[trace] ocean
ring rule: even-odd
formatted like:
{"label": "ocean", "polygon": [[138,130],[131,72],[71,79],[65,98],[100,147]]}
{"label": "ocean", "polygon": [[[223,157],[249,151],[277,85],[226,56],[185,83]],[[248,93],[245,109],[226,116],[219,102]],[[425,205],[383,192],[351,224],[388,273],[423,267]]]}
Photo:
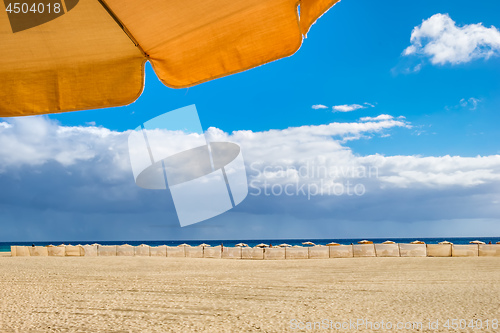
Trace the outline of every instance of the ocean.
{"label": "ocean", "polygon": [[[338,239],[333,238],[329,239],[283,239],[237,240],[186,240],[136,241],[74,241],[69,240],[44,242],[40,241],[24,242],[0,242],[0,252],[10,252],[10,245],[25,246],[29,246],[33,245],[40,246],[67,244],[65,245],[90,244],[97,243],[103,245],[118,245],[127,244],[135,246],[142,244],[146,244],[152,246],[164,245],[175,246],[185,243],[194,246],[204,243],[214,246],[223,244],[225,246],[234,246],[240,242],[245,243],[252,247],[258,244],[262,243],[275,246],[284,243],[292,245],[302,245],[303,242],[310,241],[316,244],[324,245],[331,242],[348,245],[352,243],[355,244],[362,239],[358,238],[354,239]],[[487,244],[490,242],[494,244],[500,241],[500,237],[462,237],[458,238],[450,237],[443,237],[439,238],[365,238],[376,243],[381,243],[387,240],[393,241],[397,243],[408,243],[417,239],[428,244],[436,244],[444,240],[449,241],[455,244],[469,244],[470,241],[477,240],[483,241]]]}

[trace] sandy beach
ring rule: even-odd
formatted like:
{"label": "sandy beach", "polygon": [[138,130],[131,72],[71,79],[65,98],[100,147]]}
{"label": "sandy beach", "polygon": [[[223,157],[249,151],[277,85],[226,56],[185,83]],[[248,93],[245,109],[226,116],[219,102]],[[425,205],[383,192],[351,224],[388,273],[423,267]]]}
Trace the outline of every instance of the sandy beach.
{"label": "sandy beach", "polygon": [[[500,258],[362,258],[310,260],[264,261],[238,260],[137,257],[56,258],[52,257],[22,258],[0,257],[0,332],[226,332],[341,331],[396,331],[396,326],[391,329],[366,329],[366,323],[422,323],[422,331],[453,331],[500,332],[500,328],[454,330],[443,327],[448,319],[482,320],[485,326],[487,320],[500,319]],[[365,324],[356,328],[335,329],[350,321],[364,320]],[[428,329],[428,322],[438,320],[438,329]],[[322,322],[323,328],[309,329],[314,322]],[[397,331],[415,331],[418,329],[401,329]]]}

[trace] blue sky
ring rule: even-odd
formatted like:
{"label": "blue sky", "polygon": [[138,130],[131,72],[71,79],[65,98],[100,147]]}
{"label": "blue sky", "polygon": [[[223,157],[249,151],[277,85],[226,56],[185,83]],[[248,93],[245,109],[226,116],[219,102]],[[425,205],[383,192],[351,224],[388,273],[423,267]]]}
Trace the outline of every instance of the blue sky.
{"label": "blue sky", "polygon": [[[416,126],[421,126],[421,135],[417,138],[412,132],[394,133],[393,138],[368,142],[358,142],[352,147],[360,153],[411,154],[433,155],[456,154],[471,156],[497,153],[499,135],[495,125],[499,119],[500,89],[500,58],[480,59],[456,65],[431,65],[426,58],[419,73],[405,74],[403,70],[419,61],[400,56],[404,49],[410,45],[410,36],[413,28],[437,13],[447,13],[459,26],[483,22],[484,27],[500,27],[500,4],[495,1],[482,1],[473,5],[464,1],[422,1],[418,6],[396,1],[377,3],[366,1],[340,1],[314,25],[300,50],[294,55],[249,71],[185,89],[175,90],[162,85],[148,64],[144,94],[134,103],[126,107],[70,113],[50,116],[63,124],[80,125],[93,121],[99,126],[119,130],[131,129],[141,122],[161,113],[187,105],[197,104],[203,126],[214,126],[227,132],[244,129],[258,131],[305,125],[316,125],[337,121],[353,121],[362,116],[371,116],[380,114],[403,115]],[[376,108],[349,113],[333,113],[326,110],[311,110],[311,104],[332,105],[364,103],[376,104]],[[468,108],[458,107],[460,99],[481,99],[477,109],[472,112]]]}
{"label": "blue sky", "polygon": [[[376,2],[343,0],[317,21],[295,55],[251,70],[186,89],[171,89],[161,84],[147,64],[145,90],[137,102],[124,107],[74,112],[21,119],[4,119],[0,139],[23,151],[36,152],[29,157],[11,157],[12,151],[0,152],[0,183],[5,192],[0,197],[0,211],[4,232],[0,240],[105,239],[282,238],[433,236],[499,235],[500,169],[499,155],[500,91],[500,3],[496,1],[422,1],[417,4],[403,1]],[[279,169],[314,161],[332,166],[333,161],[339,161],[340,165],[377,166],[381,173],[377,179],[362,179],[367,194],[359,197],[321,195],[313,198],[251,195],[239,206],[223,215],[187,228],[179,227],[169,192],[147,191],[136,187],[129,169],[125,132],[158,115],[191,104],[196,105],[203,126],[212,136],[240,143],[248,169],[253,162]],[[266,176],[247,169],[249,180],[262,181]],[[49,138],[54,139],[50,145],[38,146]],[[255,135],[250,139],[241,131],[250,131]],[[291,180],[275,178],[271,182],[286,182]],[[20,137],[30,132],[31,141]],[[307,179],[300,182],[317,182],[321,179]],[[448,24],[446,29],[438,30],[440,24]],[[417,49],[403,54],[412,45]],[[384,119],[373,119],[380,115],[389,115]],[[320,125],[333,124],[325,130]],[[434,42],[435,48],[424,48]]]}

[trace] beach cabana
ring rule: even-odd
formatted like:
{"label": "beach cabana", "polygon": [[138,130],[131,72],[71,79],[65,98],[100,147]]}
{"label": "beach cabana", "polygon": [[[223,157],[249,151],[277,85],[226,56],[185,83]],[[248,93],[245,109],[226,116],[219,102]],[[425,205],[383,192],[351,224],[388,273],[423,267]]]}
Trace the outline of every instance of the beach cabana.
{"label": "beach cabana", "polygon": [[94,257],[98,255],[98,245],[84,245],[82,246],[83,250],[83,256],[94,256]]}
{"label": "beach cabana", "polygon": [[262,243],[257,245],[254,247],[261,248],[269,247],[269,245]]}
{"label": "beach cabana", "polygon": [[303,241],[302,245],[306,245],[315,246],[316,244],[312,242],[308,241],[304,242]]}
{"label": "beach cabana", "polygon": [[371,241],[366,240],[362,240],[357,243],[359,244],[373,244],[373,242]]}
{"label": "beach cabana", "polygon": [[137,256],[150,256],[150,246],[145,244],[141,244],[138,246],[134,247],[134,255]]}
{"label": "beach cabana", "polygon": [[484,244],[486,243],[478,240],[475,240],[468,243],[473,244]]}
{"label": "beach cabana", "polygon": [[65,245],[53,246],[54,245],[49,245],[47,246],[48,256],[60,256],[64,257],[65,255]]}
{"label": "beach cabana", "polygon": [[397,244],[393,241],[388,240],[382,243],[380,244]]}
{"label": "beach cabana", "polygon": [[445,245],[454,244],[448,241],[443,241],[441,242],[437,243],[441,245]]}
{"label": "beach cabana", "polygon": [[234,246],[238,247],[248,247],[248,244],[244,243],[239,243]]}
{"label": "beach cabana", "polygon": [[331,242],[327,244],[325,245],[327,246],[339,246],[340,244],[335,242]]}
{"label": "beach cabana", "polygon": [[71,246],[73,245],[67,245],[65,248],[65,256],[82,256],[83,248],[81,245]]}
{"label": "beach cabana", "polygon": [[425,242],[417,240],[410,242],[410,244],[425,244]]}
{"label": "beach cabana", "polygon": [[291,245],[289,244],[283,243],[279,245],[277,246],[279,247],[291,247]]}
{"label": "beach cabana", "polygon": [[126,244],[122,244],[124,245],[120,245],[116,246],[116,255],[119,256],[134,256],[135,254],[134,248],[132,245]]}

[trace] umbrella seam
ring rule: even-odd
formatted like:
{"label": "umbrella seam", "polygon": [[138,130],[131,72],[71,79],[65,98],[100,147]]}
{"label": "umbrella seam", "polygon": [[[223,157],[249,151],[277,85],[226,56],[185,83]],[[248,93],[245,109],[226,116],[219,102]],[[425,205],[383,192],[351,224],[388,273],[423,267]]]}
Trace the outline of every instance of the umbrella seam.
{"label": "umbrella seam", "polygon": [[98,1],[102,6],[114,20],[120,28],[121,28],[134,44],[137,48],[138,47],[142,54],[149,60],[149,56],[144,50],[132,34],[125,26],[121,21],[109,7],[105,2],[105,0],[98,0]]}
{"label": "umbrella seam", "polygon": [[[304,41],[304,35],[301,28],[300,20],[300,16],[297,8],[300,4],[302,0],[299,0],[294,3],[295,7],[296,22],[300,38],[298,45],[294,47],[293,51],[277,57],[273,57],[261,63],[248,66],[244,68],[237,69],[232,71],[216,75],[212,75],[206,78],[199,80],[183,85],[176,85],[167,83],[167,80],[162,78],[157,74],[159,79],[165,86],[176,89],[187,88],[203,83],[216,79],[226,77],[235,74],[240,73],[262,66],[284,58],[289,57],[293,55],[298,52],[302,45]],[[155,73],[157,72],[154,58],[150,59],[149,59]]]}

